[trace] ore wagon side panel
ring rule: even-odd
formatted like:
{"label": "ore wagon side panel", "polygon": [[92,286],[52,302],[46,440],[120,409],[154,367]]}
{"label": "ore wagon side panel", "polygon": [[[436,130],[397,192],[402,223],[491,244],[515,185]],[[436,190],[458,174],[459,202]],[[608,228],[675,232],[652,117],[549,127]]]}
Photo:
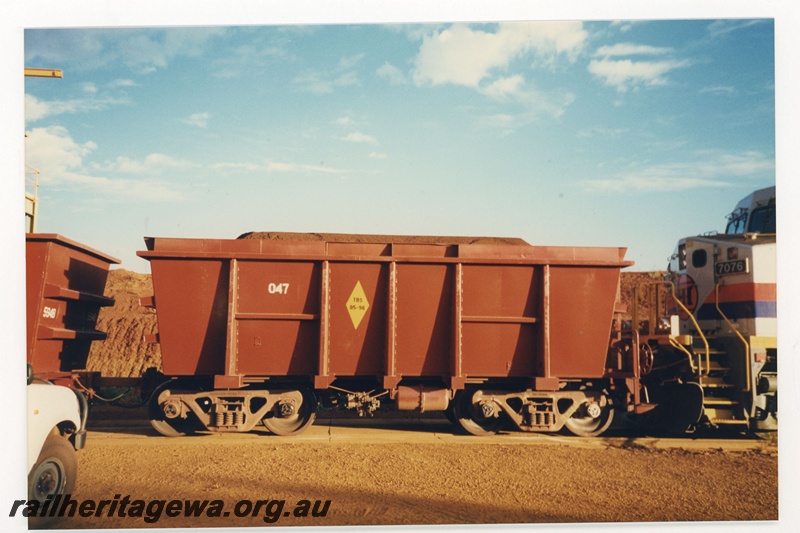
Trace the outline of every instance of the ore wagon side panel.
{"label": "ore wagon side panel", "polygon": [[236,284],[233,328],[236,368],[237,373],[248,375],[309,375],[314,373],[317,365],[319,338],[320,288],[320,264],[313,262],[275,262],[236,260]]}
{"label": "ore wagon side panel", "polygon": [[560,266],[549,268],[549,315],[548,319],[549,341],[549,376],[564,378],[575,377],[590,378],[603,376],[607,343],[610,335],[611,323],[619,278],[619,268],[595,268]]}
{"label": "ore wagon side panel", "polygon": [[501,376],[525,376],[534,374],[539,353],[538,345],[540,337],[538,319],[540,308],[541,267],[525,266],[465,265],[463,269],[463,307],[461,321],[461,341],[463,361],[463,373],[468,376],[496,377]]}
{"label": "ore wagon side panel", "polygon": [[389,272],[390,268],[388,263],[359,263],[348,262],[330,264],[330,285],[329,372],[336,376],[379,375],[384,373],[387,336],[387,303],[389,296]]}
{"label": "ore wagon side panel", "polygon": [[151,262],[152,277],[158,314],[159,339],[161,344],[163,372],[168,375],[212,375],[225,373],[224,361],[227,320],[229,277],[229,262],[221,260],[192,260],[160,260]]}
{"label": "ore wagon side panel", "polygon": [[395,349],[397,374],[405,376],[415,376],[448,375],[450,371],[450,356],[452,344],[453,300],[454,277],[455,265],[439,264],[397,264],[396,296],[397,300]]}

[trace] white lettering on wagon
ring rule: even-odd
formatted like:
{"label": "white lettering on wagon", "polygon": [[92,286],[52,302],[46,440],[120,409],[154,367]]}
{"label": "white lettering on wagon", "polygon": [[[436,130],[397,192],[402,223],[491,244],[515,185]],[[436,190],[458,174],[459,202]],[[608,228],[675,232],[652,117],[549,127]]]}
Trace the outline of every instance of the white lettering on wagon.
{"label": "white lettering on wagon", "polygon": [[58,308],[54,307],[45,306],[43,310],[43,318],[54,319],[56,318],[57,313],[57,309]]}
{"label": "white lettering on wagon", "polygon": [[283,295],[288,294],[289,288],[289,283],[269,283],[268,290],[269,294],[279,294]]}

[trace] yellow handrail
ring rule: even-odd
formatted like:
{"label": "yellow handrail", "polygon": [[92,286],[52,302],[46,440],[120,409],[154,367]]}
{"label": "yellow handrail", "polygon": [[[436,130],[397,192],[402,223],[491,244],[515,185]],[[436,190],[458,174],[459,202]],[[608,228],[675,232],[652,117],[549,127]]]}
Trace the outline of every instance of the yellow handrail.
{"label": "yellow handrail", "polygon": [[722,317],[730,328],[737,336],[744,345],[745,349],[746,385],[745,392],[749,392],[751,389],[751,373],[750,350],[749,344],[739,331],[723,312],[719,305],[719,288],[722,282],[715,284],[715,303],[717,311]]}
{"label": "yellow handrail", "polygon": [[690,364],[692,372],[697,372],[697,370],[692,359],[692,356],[690,352],[671,335],[669,339],[671,346],[685,353]]}
{"label": "yellow handrail", "polygon": [[[687,315],[695,327],[704,345],[706,364],[706,376],[710,368],[710,350],[708,341],[698,323],[693,315],[680,300],[676,294],[675,285],[670,281],[664,281],[663,283],[668,284],[671,288],[672,295],[674,300],[678,305]],[[703,375],[703,369],[701,364],[698,364],[699,370],[699,374]]]}
{"label": "yellow handrail", "polygon": [[[680,308],[689,318],[696,329],[698,334],[703,342],[705,355],[706,367],[705,375],[708,375],[710,368],[710,347],[707,339],[694,316],[684,304],[680,300],[677,295],[674,283],[668,280],[650,283],[646,285],[669,285],[673,299]],[[678,348],[686,354],[689,360],[692,371],[697,373],[702,377],[703,373],[702,354],[698,354],[698,363],[696,368],[694,364],[690,352],[678,342],[674,336],[670,334],[670,343],[676,348]],[[633,292],[634,309],[632,313],[633,319],[634,329],[638,329],[636,322],[638,318],[638,289],[634,285]]]}

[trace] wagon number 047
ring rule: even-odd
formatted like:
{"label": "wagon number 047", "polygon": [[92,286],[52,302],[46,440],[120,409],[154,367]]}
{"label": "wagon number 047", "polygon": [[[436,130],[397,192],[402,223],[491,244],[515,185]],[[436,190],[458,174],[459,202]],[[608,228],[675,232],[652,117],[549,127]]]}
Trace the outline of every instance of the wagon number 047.
{"label": "wagon number 047", "polygon": [[269,283],[268,290],[269,294],[288,294],[289,287],[289,283]]}

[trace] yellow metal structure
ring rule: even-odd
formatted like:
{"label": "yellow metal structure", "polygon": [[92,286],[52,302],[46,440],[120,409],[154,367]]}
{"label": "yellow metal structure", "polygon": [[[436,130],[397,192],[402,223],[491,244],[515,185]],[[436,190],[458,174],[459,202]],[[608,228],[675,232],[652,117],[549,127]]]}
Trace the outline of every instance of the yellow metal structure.
{"label": "yellow metal structure", "polygon": [[63,78],[63,71],[59,69],[49,69],[29,68],[25,68],[25,77],[42,77],[59,78]]}
{"label": "yellow metal structure", "polygon": [[[38,216],[38,199],[39,177],[40,171],[27,164],[26,163],[25,180],[25,215],[26,219],[25,224],[27,233],[36,233]],[[63,78],[63,71],[59,69],[52,69],[30,68],[25,67],[24,74],[27,77]]]}
{"label": "yellow metal structure", "polygon": [[38,180],[40,172],[32,166],[26,164],[25,181],[25,207],[26,229],[27,234],[36,232],[37,215],[38,207],[38,189],[39,185]]}

